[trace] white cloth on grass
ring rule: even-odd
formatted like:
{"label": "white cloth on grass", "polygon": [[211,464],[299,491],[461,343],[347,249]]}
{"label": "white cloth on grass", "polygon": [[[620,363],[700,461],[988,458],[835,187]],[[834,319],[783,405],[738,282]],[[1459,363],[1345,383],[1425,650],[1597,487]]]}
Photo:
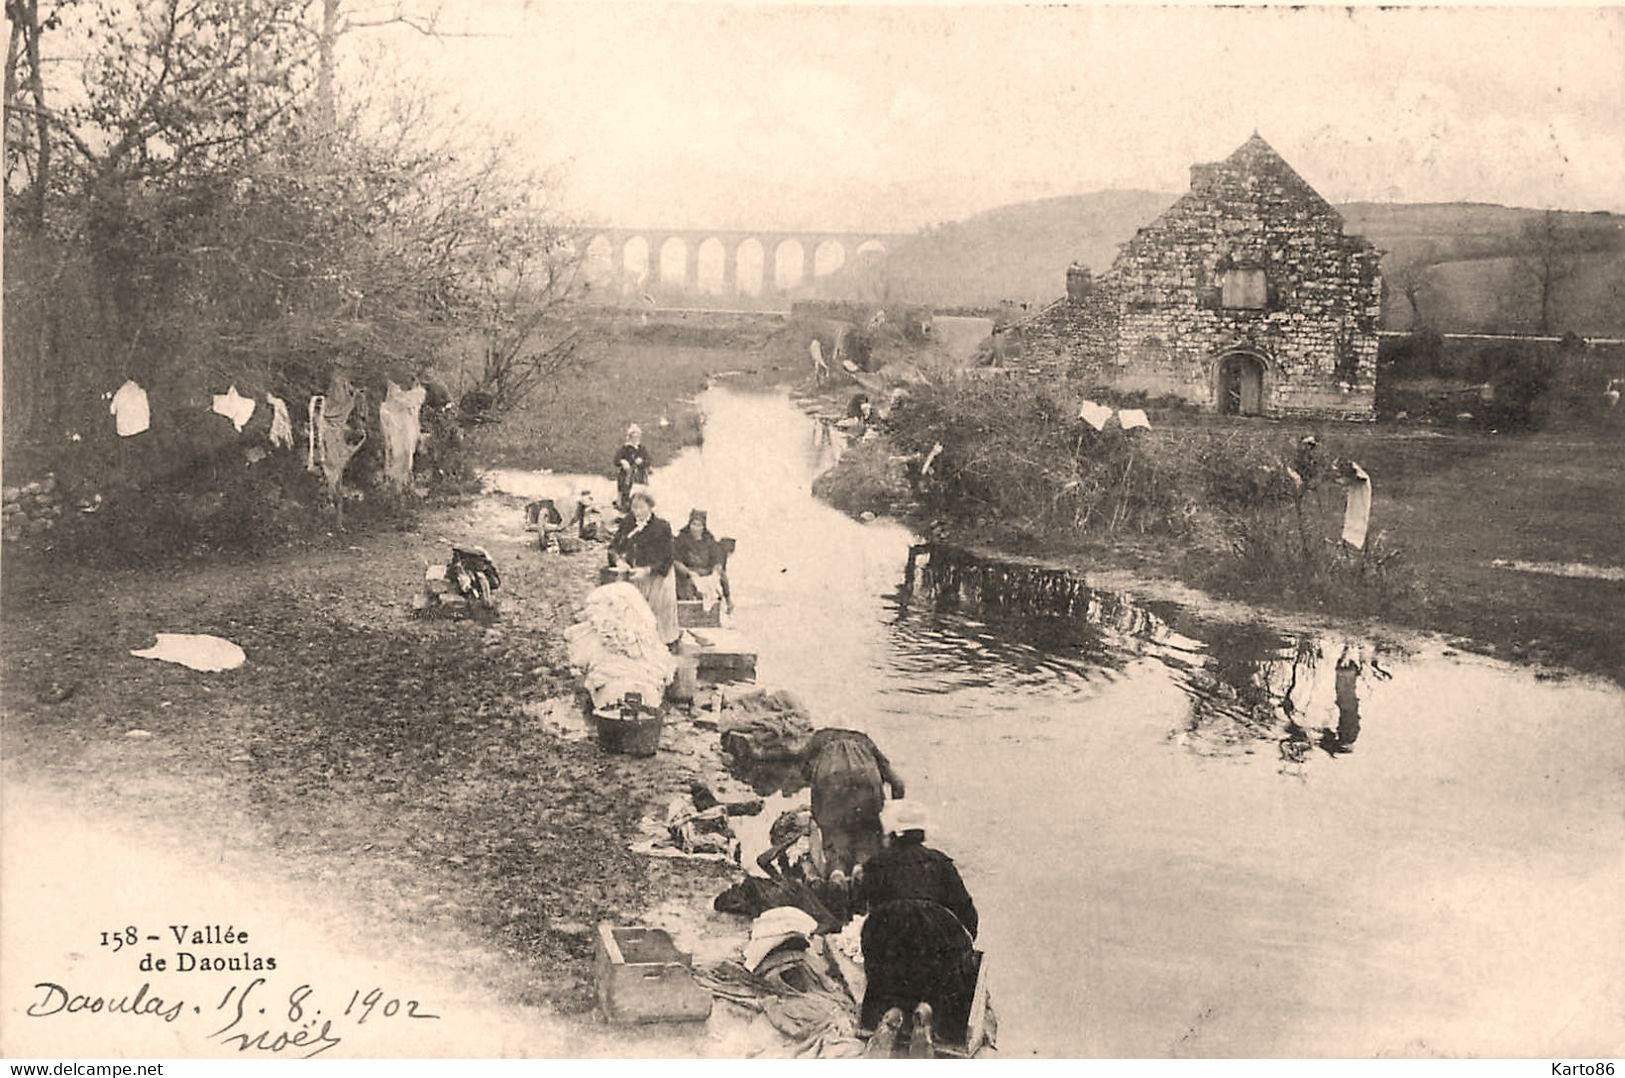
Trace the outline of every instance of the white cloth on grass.
{"label": "white cloth on grass", "polygon": [[1111,408],[1086,399],[1080,407],[1079,417],[1097,431],[1101,431],[1113,413]]}
{"label": "white cloth on grass", "polygon": [[1123,409],[1118,412],[1118,416],[1121,427],[1125,431],[1139,428],[1150,429],[1149,419],[1143,409]]}
{"label": "white cloth on grass", "polygon": [[223,638],[206,634],[157,633],[155,645],[143,650],[131,650],[132,656],[176,663],[197,671],[214,672],[234,669],[243,665],[247,657],[239,646]]}

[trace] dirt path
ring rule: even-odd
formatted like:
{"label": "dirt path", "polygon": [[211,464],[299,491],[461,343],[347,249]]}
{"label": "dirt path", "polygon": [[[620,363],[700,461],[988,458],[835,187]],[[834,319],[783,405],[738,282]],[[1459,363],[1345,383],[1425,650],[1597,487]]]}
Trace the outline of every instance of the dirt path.
{"label": "dirt path", "polygon": [[[234,923],[255,933],[247,953],[279,957],[263,991],[314,984],[337,1009],[368,984],[458,1015],[376,1039],[374,1021],[345,1035],[344,1055],[716,1055],[718,1046],[641,1037],[632,1045],[591,1025],[593,928],[597,921],[638,919],[660,900],[671,909],[706,908],[727,872],[712,865],[649,860],[625,848],[645,808],[679,791],[703,763],[678,748],[647,761],[605,756],[593,745],[557,737],[538,716],[572,692],[560,635],[595,578],[599,555],[547,556],[528,548],[516,502],[478,499],[426,515],[415,527],[254,562],[159,572],[22,571],[8,563],[4,617],[6,970],[0,1028],[8,1054],[100,1042],[110,1054],[236,1052],[207,1037],[202,1020],[228,984],[252,981],[253,971],[184,974],[162,987],[203,1010],[135,1037],[107,1018],[79,1015],[22,1020],[37,980],[121,997],[136,990],[146,975],[99,944],[99,934],[139,920],[144,934],[174,923]],[[496,627],[408,616],[406,608],[428,562],[446,555],[438,540],[477,536],[503,569],[504,616]],[[239,670],[209,675],[129,656],[160,631],[219,633],[243,646],[249,661]]]}
{"label": "dirt path", "polygon": [[[7,784],[3,805],[7,838],[5,882],[0,890],[0,946],[7,958],[0,980],[0,1054],[14,1058],[72,1055],[97,1058],[196,1057],[463,1058],[738,1056],[764,1044],[742,1021],[714,1021],[708,1026],[645,1027],[630,1035],[591,1016],[562,1017],[547,1008],[513,1001],[504,990],[514,961],[472,934],[441,927],[428,932],[396,918],[364,911],[333,881],[285,882],[286,864],[219,832],[212,841],[183,829],[81,817],[53,806],[53,790],[23,780]],[[182,955],[275,959],[275,970],[218,972],[178,969]],[[176,945],[172,926],[186,925],[186,936],[214,924],[248,936],[241,944]],[[159,939],[116,950],[100,938],[131,925]],[[168,962],[168,970],[141,969],[148,954]]]}

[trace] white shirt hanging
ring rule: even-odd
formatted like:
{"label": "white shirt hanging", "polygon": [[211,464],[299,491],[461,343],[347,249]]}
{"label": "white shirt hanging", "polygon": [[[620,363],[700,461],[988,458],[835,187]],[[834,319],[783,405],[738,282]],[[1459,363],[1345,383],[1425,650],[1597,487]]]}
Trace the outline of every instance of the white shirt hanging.
{"label": "white shirt hanging", "polygon": [[110,413],[114,416],[117,434],[123,437],[133,436],[150,429],[150,407],[147,392],[132,380],[127,380],[113,396],[110,406]]}
{"label": "white shirt hanging", "polygon": [[213,396],[212,411],[231,420],[237,431],[241,432],[256,410],[256,403],[253,398],[240,396],[233,383],[225,394],[217,394]]}
{"label": "white shirt hanging", "polygon": [[293,433],[286,403],[282,399],[267,393],[266,398],[273,414],[269,436],[272,447],[291,448],[293,444]]}
{"label": "white shirt hanging", "polygon": [[1365,548],[1372,503],[1372,485],[1369,475],[1356,463],[1351,462],[1352,478],[1348,481],[1346,510],[1342,541],[1357,549]]}

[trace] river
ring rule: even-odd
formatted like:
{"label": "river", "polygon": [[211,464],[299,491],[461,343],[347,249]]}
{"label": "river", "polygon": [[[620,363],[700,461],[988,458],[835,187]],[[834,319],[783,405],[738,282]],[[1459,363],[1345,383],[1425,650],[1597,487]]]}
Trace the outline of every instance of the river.
{"label": "river", "polygon": [[759,646],[758,682],[799,693],[824,723],[865,729],[883,746],[933,820],[928,842],[955,857],[980,910],[1005,1056],[1555,1056],[1615,1054],[1625,1030],[1625,736],[1625,691],[1593,679],[1540,680],[1531,672],[1427,644],[1379,649],[1364,639],[1290,632],[1096,591],[1069,595],[1073,614],[1017,614],[978,602],[976,565],[951,604],[923,568],[919,588],[903,587],[913,534],[890,521],[857,522],[812,498],[811,481],[839,455],[840,442],[781,395],[748,395],[717,387],[704,394],[705,440],[652,477],[660,512],[679,527],[691,505],[708,508],[713,531],[739,540],[731,570],[739,626]]}

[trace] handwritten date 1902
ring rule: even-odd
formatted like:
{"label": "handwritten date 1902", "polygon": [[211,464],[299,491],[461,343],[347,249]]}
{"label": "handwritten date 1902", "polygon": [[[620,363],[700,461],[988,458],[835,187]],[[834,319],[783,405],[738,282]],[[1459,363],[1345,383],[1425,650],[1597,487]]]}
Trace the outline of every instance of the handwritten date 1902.
{"label": "handwritten date 1902", "polygon": [[419,1001],[394,998],[385,998],[382,989],[375,988],[363,995],[359,989],[354,992],[343,1013],[347,1016],[355,1016],[357,1025],[363,1024],[373,1015],[374,1009],[381,1007],[380,1012],[384,1018],[394,1017],[398,1014],[405,1018],[428,1019],[439,1019],[439,1015],[419,1013]]}
{"label": "handwritten date 1902", "polygon": [[439,1019],[439,1015],[423,1013],[417,1000],[386,998],[382,989],[355,990],[342,1012],[325,1017],[312,998],[315,991],[308,983],[298,986],[288,994],[284,1022],[280,1016],[269,1022],[251,1019],[266,1014],[267,1006],[260,1006],[257,992],[266,983],[264,978],[256,978],[241,989],[232,985],[215,1008],[233,1014],[229,1022],[209,1035],[224,1044],[235,1044],[240,1054],[252,1051],[279,1053],[292,1049],[304,1049],[303,1058],[313,1058],[339,1045],[343,1040],[333,1032],[334,1020],[352,1019],[359,1026],[377,1013],[387,1018]]}

